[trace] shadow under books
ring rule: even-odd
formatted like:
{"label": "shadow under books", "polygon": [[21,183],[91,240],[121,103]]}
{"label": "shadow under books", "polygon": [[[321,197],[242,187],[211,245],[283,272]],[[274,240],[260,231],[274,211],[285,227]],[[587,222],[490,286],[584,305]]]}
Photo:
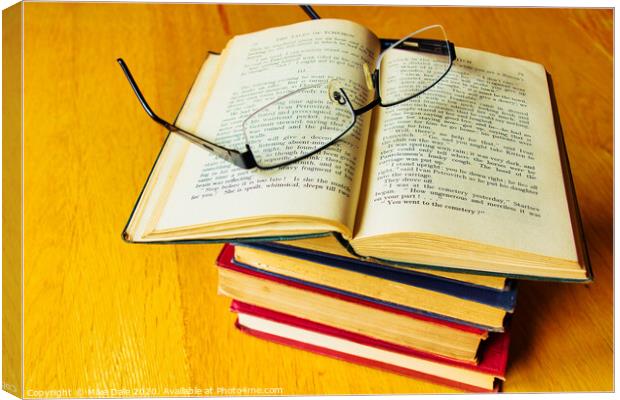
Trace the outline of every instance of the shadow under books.
{"label": "shadow under books", "polygon": [[[539,332],[544,324],[554,323],[553,319],[561,312],[567,312],[565,305],[571,302],[569,298],[574,297],[574,291],[581,289],[575,285],[558,282],[524,281],[519,281],[518,288],[517,306],[511,321],[511,340],[507,373],[525,363],[531,355],[536,353],[536,346],[543,346],[539,338]],[[583,287],[588,288],[589,284]]]}

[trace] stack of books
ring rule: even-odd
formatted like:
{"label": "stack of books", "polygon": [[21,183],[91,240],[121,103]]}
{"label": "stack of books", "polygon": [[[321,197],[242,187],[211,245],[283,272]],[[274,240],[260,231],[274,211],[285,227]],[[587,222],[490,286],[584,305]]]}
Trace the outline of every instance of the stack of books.
{"label": "stack of books", "polygon": [[[183,136],[171,131],[141,192],[122,235],[125,241],[140,243],[237,243],[226,246],[219,260],[219,292],[234,299],[232,310],[239,314],[238,328],[254,335],[325,354],[475,390],[496,390],[505,373],[508,347],[508,320],[516,301],[515,278],[588,282],[591,273],[550,77],[542,65],[477,50],[456,47],[457,58],[448,75],[424,95],[401,104],[361,115],[353,130],[332,145],[304,160],[270,171],[246,170],[234,166]],[[310,21],[238,36],[230,41],[221,55],[208,55],[174,124],[228,149],[249,149],[251,143],[244,142],[243,122],[267,101],[313,82],[345,81],[348,95],[358,108],[373,99],[362,65],[378,63],[382,41],[367,28],[349,21],[327,19]],[[389,76],[413,73],[389,62],[380,69]]]}
{"label": "stack of books", "polygon": [[470,391],[496,391],[505,375],[509,343],[508,321],[516,303],[516,288],[513,281],[504,278],[388,266],[364,261],[341,254],[332,254],[301,247],[295,242],[226,243],[217,261],[219,268],[219,293],[232,298],[231,310],[239,315],[236,324],[241,331],[261,338],[325,355],[449,385]]}

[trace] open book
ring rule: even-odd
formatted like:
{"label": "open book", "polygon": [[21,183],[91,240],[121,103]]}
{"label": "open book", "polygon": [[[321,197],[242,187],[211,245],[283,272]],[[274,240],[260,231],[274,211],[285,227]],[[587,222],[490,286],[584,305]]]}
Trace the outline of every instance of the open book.
{"label": "open book", "polygon": [[[546,73],[542,65],[474,50],[456,47],[457,60],[445,78],[425,94],[396,106],[376,109],[359,117],[355,127],[335,144],[305,160],[271,171],[241,170],[172,133],[168,137],[123,233],[125,240],[135,242],[170,242],[244,240],[283,240],[316,237],[320,244],[337,237],[355,255],[410,265],[473,271],[483,273],[571,280],[588,280],[589,269],[561,134],[556,128]],[[176,121],[177,126],[224,146],[244,150],[241,122],[259,107],[295,89],[320,80],[339,79],[355,107],[366,105],[374,95],[366,87],[362,64],[373,65],[380,52],[380,40],[366,28],[350,21],[320,19],[233,37],[221,55],[209,55],[201,69]],[[398,74],[403,66],[396,61],[382,65],[382,73]]]}

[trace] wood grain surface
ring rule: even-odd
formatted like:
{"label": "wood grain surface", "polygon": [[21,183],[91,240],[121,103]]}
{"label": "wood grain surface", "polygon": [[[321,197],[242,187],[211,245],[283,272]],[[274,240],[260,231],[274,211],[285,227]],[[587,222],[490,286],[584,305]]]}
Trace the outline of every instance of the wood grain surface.
{"label": "wood grain surface", "polygon": [[[266,394],[424,393],[451,392],[448,388],[272,344],[242,334],[233,328],[234,317],[228,310],[229,300],[217,295],[214,262],[219,245],[129,245],[119,236],[167,133],[144,115],[115,60],[123,56],[155,110],[170,119],[176,115],[208,50],[220,51],[234,35],[308,19],[297,6],[186,5],[25,3],[25,91],[24,227],[25,231],[24,366],[25,396],[34,397],[46,390],[67,390],[72,397],[101,394],[164,395],[197,388],[216,394],[234,394],[234,388],[256,388]],[[552,75],[595,276],[590,285],[535,282],[520,283],[505,391],[608,391],[613,389],[613,281],[612,232],[613,14],[612,10],[476,8],[337,7],[317,6],[322,17],[346,18],[362,23],[382,37],[399,37],[427,24],[442,23],[457,46],[470,47],[542,63]]]}

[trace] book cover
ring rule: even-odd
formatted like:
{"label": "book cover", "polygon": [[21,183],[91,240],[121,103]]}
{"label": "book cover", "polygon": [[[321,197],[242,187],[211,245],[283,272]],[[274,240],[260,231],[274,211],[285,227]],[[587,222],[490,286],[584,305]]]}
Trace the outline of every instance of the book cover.
{"label": "book cover", "polygon": [[[249,304],[234,300],[231,304],[231,310],[236,313],[250,315],[320,334],[342,339],[362,345],[421,359],[435,363],[483,373],[498,378],[495,382],[493,389],[499,390],[499,380],[503,380],[505,376],[508,354],[510,337],[508,332],[492,334],[481,349],[481,362],[477,365],[460,362],[393,343],[346,331],[339,328],[318,323]],[[242,331],[264,339],[352,362],[424,379],[470,391],[479,391],[483,388],[466,384],[457,380],[430,374],[423,370],[416,371],[400,366],[347,353],[310,343],[304,342],[254,329],[243,325],[238,318],[236,325]]]}
{"label": "book cover", "polygon": [[418,287],[501,308],[509,312],[513,311],[516,304],[517,292],[516,281],[507,280],[503,290],[499,290],[466,282],[429,274],[409,269],[403,269],[392,267],[382,264],[365,261],[355,258],[349,258],[338,255],[320,252],[273,242],[235,243],[234,246],[244,246],[296,258],[331,267],[368,275],[395,282]]}
{"label": "book cover", "polygon": [[480,325],[467,321],[463,321],[443,315],[428,312],[396,304],[386,302],[360,295],[339,290],[331,289],[315,284],[309,284],[300,280],[284,277],[277,274],[270,273],[248,266],[239,264],[234,261],[234,246],[230,245],[225,245],[216,262],[219,267],[229,269],[256,277],[303,290],[308,291],[377,309],[403,315],[431,323],[448,326],[452,328],[480,334],[482,334],[486,331],[496,332],[500,332],[504,331],[504,326],[496,327]]}

